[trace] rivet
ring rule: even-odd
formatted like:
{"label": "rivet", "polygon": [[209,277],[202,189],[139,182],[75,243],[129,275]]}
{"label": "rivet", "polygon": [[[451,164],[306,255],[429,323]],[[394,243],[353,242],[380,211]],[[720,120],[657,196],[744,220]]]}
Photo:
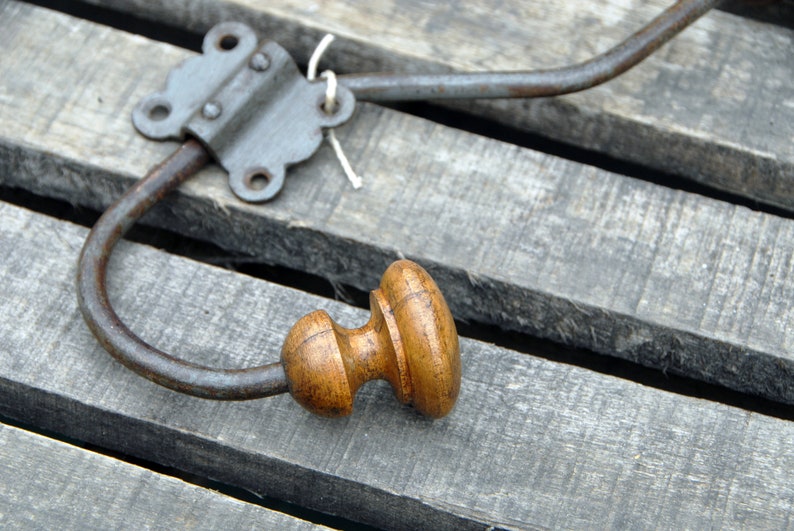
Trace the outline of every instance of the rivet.
{"label": "rivet", "polygon": [[207,119],[212,120],[218,118],[222,112],[222,108],[220,104],[216,102],[207,102],[202,109],[202,115]]}
{"label": "rivet", "polygon": [[253,70],[261,72],[267,70],[270,66],[271,61],[268,55],[262,52],[258,52],[252,56],[250,60],[249,65]]}

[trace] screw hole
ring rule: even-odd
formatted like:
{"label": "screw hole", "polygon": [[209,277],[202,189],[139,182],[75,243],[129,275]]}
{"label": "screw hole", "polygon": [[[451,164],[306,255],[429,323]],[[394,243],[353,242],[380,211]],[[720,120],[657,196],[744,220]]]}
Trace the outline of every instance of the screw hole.
{"label": "screw hole", "polygon": [[230,35],[225,35],[221,37],[218,41],[218,47],[223,50],[229,51],[235,48],[238,44],[239,40],[236,36],[229,34]]}
{"label": "screw hole", "polygon": [[340,108],[340,104],[335,99],[330,109],[329,110],[328,106],[325,101],[321,101],[320,108],[323,113],[327,115],[333,115],[337,113]]}
{"label": "screw hole", "polygon": [[265,188],[271,180],[271,177],[269,173],[263,170],[257,170],[246,175],[244,181],[247,188],[255,191],[259,191]]}
{"label": "screw hole", "polygon": [[166,119],[170,114],[171,110],[169,106],[165,104],[160,103],[155,105],[151,107],[148,113],[149,118],[153,121],[161,121]]}

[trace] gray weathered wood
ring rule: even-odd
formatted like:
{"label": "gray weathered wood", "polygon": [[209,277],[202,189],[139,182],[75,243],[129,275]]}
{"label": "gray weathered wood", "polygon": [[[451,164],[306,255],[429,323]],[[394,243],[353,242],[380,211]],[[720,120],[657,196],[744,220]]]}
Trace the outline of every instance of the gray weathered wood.
{"label": "gray weathered wood", "polygon": [[[363,106],[350,125],[338,131],[347,152],[368,182],[361,191],[350,190],[329,148],[290,172],[283,195],[269,205],[243,205],[231,196],[222,173],[212,168],[184,187],[177,201],[154,212],[150,221],[265,260],[312,272],[365,289],[374,285],[390,260],[402,254],[420,259],[436,275],[457,317],[496,324],[779,400],[794,403],[794,366],[792,257],[794,222],[642,182],[438,126],[422,120],[372,106]],[[0,76],[5,80],[0,105],[0,182],[102,208],[173,149],[173,144],[150,142],[134,133],[128,117],[133,104],[156,87],[174,63],[188,55],[184,51],[14,2],[4,2],[0,19]]]}
{"label": "gray weathered wood", "polygon": [[180,480],[0,423],[0,526],[4,529],[56,529],[60,530],[155,529],[328,529],[313,524],[228,497],[217,492],[188,484]]}
{"label": "gray weathered wood", "polygon": [[[559,528],[790,528],[794,501],[794,427],[792,423],[693,398],[684,397],[470,340],[462,341],[463,383],[459,402],[449,417],[432,422],[397,404],[385,385],[366,385],[359,394],[352,417],[323,420],[304,411],[287,396],[240,403],[206,401],[165,390],[123,368],[96,343],[79,316],[74,294],[75,263],[85,229],[0,203],[0,244],[5,251],[0,263],[3,292],[0,303],[0,412],[84,440],[312,507],[387,528],[473,529],[491,525],[512,528],[543,526]],[[322,307],[346,326],[363,325],[368,312],[136,245],[123,243],[110,264],[111,297],[123,319],[145,339],[177,355],[201,363],[238,367],[275,360],[286,330],[303,314]]]}
{"label": "gray weathered wood", "polygon": [[[766,24],[715,11],[632,71],[614,81],[584,93],[553,99],[467,104],[459,106],[516,127],[672,173],[763,202],[794,210],[794,190],[789,184],[794,173],[794,90],[790,87],[794,71],[794,29]],[[327,64],[341,72],[402,71],[469,71],[547,68],[579,62],[605,50],[632,33],[671,4],[671,0],[617,0],[593,2],[549,2],[541,0],[514,0],[507,2],[449,2],[430,5],[420,0],[382,0],[367,3],[282,1],[265,3],[254,0],[182,0],[173,2],[89,0],[202,33],[221,20],[237,19],[256,26],[261,33],[285,45],[305,62],[324,32],[333,32],[342,38],[329,50]]]}
{"label": "gray weathered wood", "polygon": [[[184,188],[186,194],[170,208],[159,209],[153,221],[258,258],[317,273],[364,289],[375,284],[390,260],[401,254],[422,259],[437,276],[457,317],[489,322],[783,401],[794,402],[791,324],[794,287],[790,281],[794,222],[656,186],[460,132],[377,107],[365,106],[339,136],[369,184],[358,193],[349,189],[332,154],[326,149],[290,173],[284,193],[270,205],[243,205],[232,197],[221,173],[212,169]],[[130,107],[159,83],[167,70],[186,52],[13,2],[5,3],[1,41],[6,95],[0,102],[0,181],[101,208],[174,147],[144,140],[134,133],[128,119]]]}

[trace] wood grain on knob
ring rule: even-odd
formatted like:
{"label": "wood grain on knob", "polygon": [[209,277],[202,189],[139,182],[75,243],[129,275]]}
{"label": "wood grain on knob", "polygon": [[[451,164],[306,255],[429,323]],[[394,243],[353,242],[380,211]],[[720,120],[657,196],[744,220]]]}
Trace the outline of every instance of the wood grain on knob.
{"label": "wood grain on knob", "polygon": [[292,396],[309,411],[325,416],[341,416],[351,414],[354,395],[362,384],[373,379],[387,379],[401,403],[411,404],[421,413],[436,418],[444,416],[453,408],[459,392],[461,372],[458,337],[451,314],[436,284],[423,268],[407,259],[392,264],[383,275],[379,288],[370,293],[371,318],[367,324],[357,329],[345,329],[334,322],[325,311],[316,311],[301,318],[290,331],[282,349],[282,361]]}

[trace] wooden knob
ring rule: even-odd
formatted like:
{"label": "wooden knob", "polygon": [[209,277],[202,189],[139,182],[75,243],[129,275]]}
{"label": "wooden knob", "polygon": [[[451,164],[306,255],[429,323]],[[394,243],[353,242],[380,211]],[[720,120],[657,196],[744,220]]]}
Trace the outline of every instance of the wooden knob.
{"label": "wooden knob", "polygon": [[291,329],[282,348],[281,361],[287,377],[290,393],[303,407],[316,414],[332,417],[351,414],[355,393],[364,382],[374,379],[385,379],[390,383],[399,401],[412,405],[422,414],[437,418],[442,417],[451,411],[458,396],[461,373],[458,337],[452,316],[437,285],[423,268],[407,259],[392,264],[383,275],[379,288],[370,293],[371,318],[365,326],[353,330],[340,327],[322,310],[305,315]]}

